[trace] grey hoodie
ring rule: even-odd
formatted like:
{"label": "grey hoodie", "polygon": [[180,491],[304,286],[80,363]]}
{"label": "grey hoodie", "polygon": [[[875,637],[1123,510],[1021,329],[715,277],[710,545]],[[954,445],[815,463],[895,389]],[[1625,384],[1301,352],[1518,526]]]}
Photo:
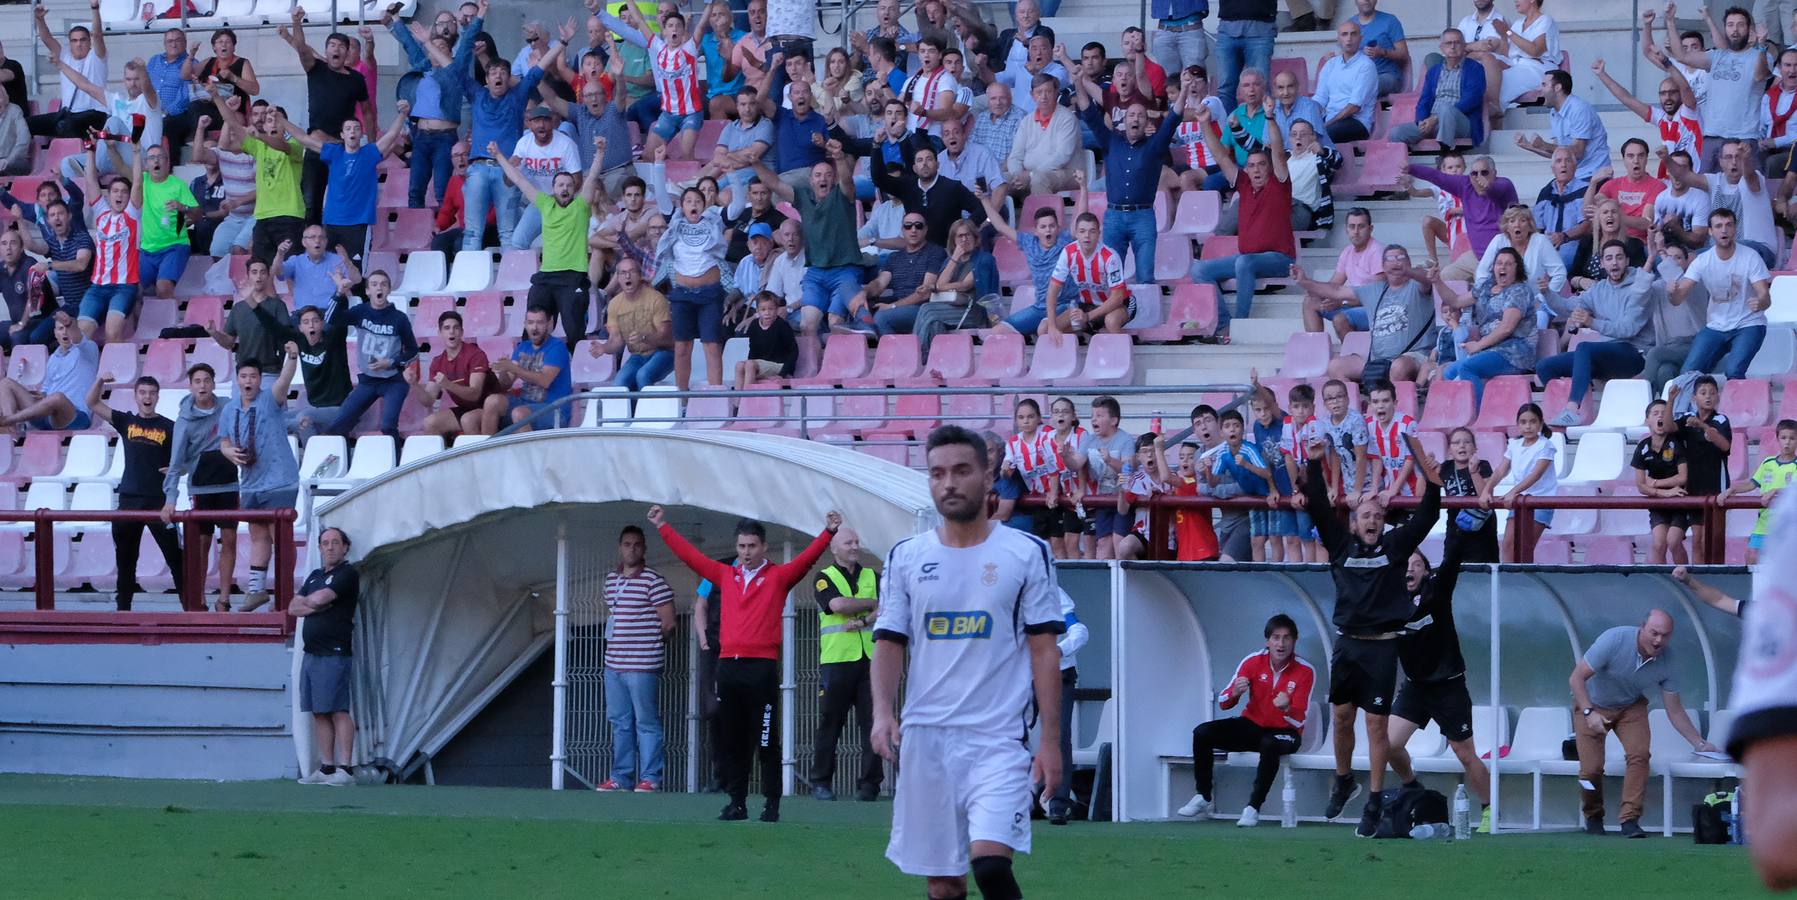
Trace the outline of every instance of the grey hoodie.
{"label": "grey hoodie", "polygon": [[182,399],[174,429],[171,458],[164,481],[165,503],[176,503],[182,474],[191,474],[190,493],[194,495],[237,492],[237,469],[220,453],[219,416],[228,400],[215,396],[212,409],[199,409],[190,395]]}
{"label": "grey hoodie", "polygon": [[1654,279],[1652,273],[1644,269],[1629,267],[1619,285],[1605,277],[1575,299],[1573,306],[1591,310],[1592,320],[1590,327],[1610,340],[1629,343],[1643,354],[1653,347],[1654,337],[1650,305]]}

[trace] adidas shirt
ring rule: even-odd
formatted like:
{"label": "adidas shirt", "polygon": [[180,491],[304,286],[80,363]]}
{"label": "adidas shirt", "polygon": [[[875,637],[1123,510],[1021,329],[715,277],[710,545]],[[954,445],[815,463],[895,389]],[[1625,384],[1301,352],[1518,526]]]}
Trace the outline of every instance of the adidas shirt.
{"label": "adidas shirt", "polygon": [[1024,738],[1034,715],[1034,692],[1026,634],[1060,633],[1066,628],[1046,542],[1016,529],[994,526],[982,544],[964,549],[945,546],[934,529],[901,542],[891,551],[882,577],[880,613],[875,624],[875,638],[906,644],[910,653],[903,715],[903,725],[959,728],[1006,738]]}

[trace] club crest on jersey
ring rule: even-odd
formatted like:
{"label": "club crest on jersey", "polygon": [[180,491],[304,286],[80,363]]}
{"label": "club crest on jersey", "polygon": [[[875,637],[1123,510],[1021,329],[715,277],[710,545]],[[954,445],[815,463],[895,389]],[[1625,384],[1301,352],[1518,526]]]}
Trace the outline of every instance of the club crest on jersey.
{"label": "club crest on jersey", "polygon": [[998,564],[989,562],[984,564],[984,570],[980,580],[984,586],[991,587],[997,584],[998,580],[997,570]]}
{"label": "club crest on jersey", "polygon": [[992,636],[992,621],[990,613],[983,611],[947,611],[925,615],[925,630],[929,640],[987,639]]}

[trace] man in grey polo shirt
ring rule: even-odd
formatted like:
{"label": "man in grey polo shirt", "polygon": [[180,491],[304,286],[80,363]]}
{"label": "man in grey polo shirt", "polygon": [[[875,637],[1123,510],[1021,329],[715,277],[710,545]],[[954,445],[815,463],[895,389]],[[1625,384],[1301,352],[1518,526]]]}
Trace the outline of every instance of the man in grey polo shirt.
{"label": "man in grey polo shirt", "polygon": [[1573,722],[1580,767],[1581,804],[1586,834],[1604,834],[1603,780],[1606,735],[1613,729],[1623,745],[1626,763],[1619,819],[1621,834],[1632,839],[1647,836],[1639,824],[1649,772],[1650,736],[1647,693],[1651,688],[1659,691],[1671,725],[1699,752],[1716,750],[1702,738],[1680,701],[1676,677],[1677,658],[1669,644],[1674,624],[1668,612],[1654,608],[1639,627],[1617,626],[1603,632],[1580,659],[1568,680],[1574,700]]}

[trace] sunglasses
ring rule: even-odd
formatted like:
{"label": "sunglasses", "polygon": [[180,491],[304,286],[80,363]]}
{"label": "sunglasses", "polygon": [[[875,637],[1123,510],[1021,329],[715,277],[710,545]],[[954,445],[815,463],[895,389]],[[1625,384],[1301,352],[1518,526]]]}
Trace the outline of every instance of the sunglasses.
{"label": "sunglasses", "polygon": [[1493,169],[1471,169],[1468,174],[1471,176],[1490,177],[1495,174]]}
{"label": "sunglasses", "polygon": [[906,222],[901,226],[906,230],[918,230],[923,229],[927,226],[922,222]]}

